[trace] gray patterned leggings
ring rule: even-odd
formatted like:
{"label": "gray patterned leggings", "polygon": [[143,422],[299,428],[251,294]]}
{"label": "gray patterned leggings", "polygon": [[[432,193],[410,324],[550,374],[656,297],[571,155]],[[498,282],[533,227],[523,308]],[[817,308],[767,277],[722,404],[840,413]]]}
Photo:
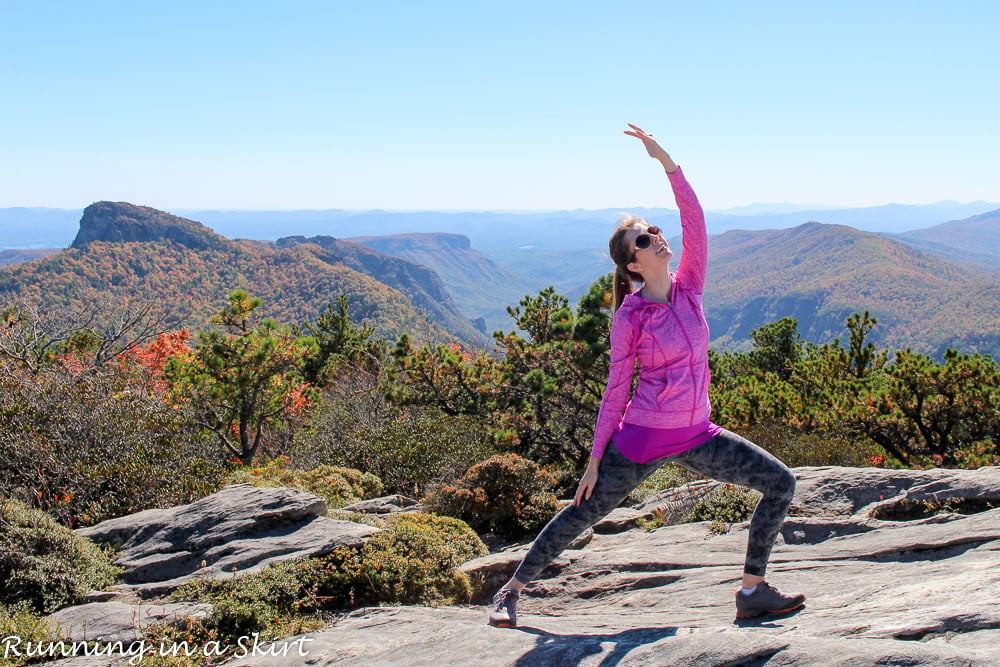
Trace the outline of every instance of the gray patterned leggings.
{"label": "gray patterned leggings", "polygon": [[646,463],[637,463],[627,458],[610,442],[601,463],[598,480],[589,499],[583,500],[579,506],[567,505],[541,531],[514,575],[515,580],[525,584],[530,582],[579,535],[619,505],[635,488],[664,463],[675,462],[697,473],[723,482],[746,486],[761,492],[762,496],[751,518],[744,572],[751,575],[764,576],[772,547],[784,519],[795,489],[795,477],[781,461],[751,442],[724,429],[720,434],[703,444],[685,452]]}

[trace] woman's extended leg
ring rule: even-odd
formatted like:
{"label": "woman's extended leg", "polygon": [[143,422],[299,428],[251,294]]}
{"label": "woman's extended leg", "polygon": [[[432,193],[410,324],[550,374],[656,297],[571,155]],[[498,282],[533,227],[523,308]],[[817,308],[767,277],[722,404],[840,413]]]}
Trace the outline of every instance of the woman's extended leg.
{"label": "woman's extended leg", "polygon": [[640,484],[666,461],[662,459],[647,463],[636,463],[623,456],[611,441],[600,464],[598,481],[589,499],[584,499],[578,506],[570,505],[564,508],[542,529],[515,573],[512,582],[518,590],[531,581],[580,534],[613,510]]}
{"label": "woman's extended leg", "polygon": [[634,462],[623,456],[610,441],[600,465],[598,480],[589,499],[583,499],[579,505],[570,505],[562,509],[539,533],[511,580],[500,589],[494,597],[489,623],[498,627],[517,627],[516,607],[521,589],[532,580],[579,535],[619,505],[628,495],[663,463],[664,459],[643,464]]}

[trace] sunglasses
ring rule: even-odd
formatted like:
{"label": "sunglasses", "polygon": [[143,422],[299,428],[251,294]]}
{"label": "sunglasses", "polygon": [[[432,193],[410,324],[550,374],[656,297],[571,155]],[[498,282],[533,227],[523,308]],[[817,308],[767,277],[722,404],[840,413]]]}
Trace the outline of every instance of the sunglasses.
{"label": "sunglasses", "polygon": [[649,226],[646,231],[636,236],[634,243],[636,249],[644,249],[650,246],[652,242],[652,237],[661,235],[663,231],[659,228],[654,226]]}

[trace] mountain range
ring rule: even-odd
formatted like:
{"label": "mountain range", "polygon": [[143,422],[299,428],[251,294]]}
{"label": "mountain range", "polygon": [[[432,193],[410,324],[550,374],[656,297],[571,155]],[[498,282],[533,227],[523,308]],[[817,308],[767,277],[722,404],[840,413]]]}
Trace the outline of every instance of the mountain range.
{"label": "mountain range", "polygon": [[472,247],[469,238],[458,234],[415,234],[357,237],[347,240],[362,244],[379,252],[407,259],[430,268],[438,274],[460,310],[479,321],[484,332],[511,329],[512,321],[507,311],[507,306],[517,304],[525,295],[533,295],[550,284],[543,276],[529,276],[512,271],[500,266]]}
{"label": "mountain range", "polygon": [[879,320],[871,339],[881,346],[896,349],[907,348],[938,356],[949,346],[963,351],[1000,354],[1000,273],[951,262],[887,237],[838,225],[808,223],[792,229],[763,231],[730,231],[710,239],[709,267],[704,303],[715,345],[722,347],[746,346],[751,329],[784,316],[796,316],[803,339],[824,343],[836,335],[846,341],[845,318],[852,313],[867,310]]}
{"label": "mountain range", "polygon": [[899,240],[918,249],[946,258],[993,268],[1000,268],[1000,209],[963,219],[944,223],[926,229],[907,232],[894,236]]}
{"label": "mountain range", "polygon": [[[339,210],[265,211],[182,210],[173,212],[200,222],[226,237],[274,240],[292,233],[308,236],[332,235],[339,238],[434,232],[460,234],[469,238],[473,247],[495,260],[494,254],[527,246],[550,251],[603,247],[616,219],[627,210],[667,229],[677,229],[676,209],[623,207],[596,210],[460,212],[420,211],[353,211]],[[715,234],[735,229],[764,230],[790,228],[813,220],[880,233],[903,233],[985,213],[1000,208],[1000,203],[977,202],[963,203],[946,201],[925,205],[890,205],[862,208],[826,208],[789,211],[786,204],[756,205],[721,211],[706,211],[709,232]],[[82,209],[21,208],[0,208],[0,249],[21,248],[66,247],[76,234]]]}
{"label": "mountain range", "polygon": [[58,248],[40,248],[38,249],[19,249],[0,250],[0,267],[15,264],[31,261],[42,258],[60,251]]}
{"label": "mountain range", "polygon": [[[572,220],[563,220],[563,230],[548,228],[548,249],[523,242],[498,261],[477,249],[466,235],[447,233],[369,235],[350,238],[286,236],[274,241],[231,240],[197,222],[144,207],[102,202],[85,209],[76,239],[70,249],[42,259],[0,269],[0,294],[44,294],[65,300],[88,298],[100,292],[182,301],[202,317],[218,308],[226,292],[239,286],[263,297],[277,320],[307,322],[340,292],[352,297],[352,313],[376,324],[380,335],[391,337],[408,330],[424,340],[459,340],[468,345],[488,348],[488,331],[512,328],[505,307],[549,284],[574,299],[613,267],[602,247],[576,248]],[[902,234],[884,235],[813,221],[789,229],[732,230],[712,235],[705,302],[715,347],[746,348],[750,330],[786,315],[797,317],[803,338],[818,343],[845,336],[846,316],[867,309],[880,321],[871,339],[881,346],[941,354],[946,347],[1000,355],[1000,245],[1000,210]],[[517,236],[522,229],[495,230],[508,236],[508,246],[531,239]],[[679,252],[680,238],[670,242]],[[558,247],[562,235],[571,240]]]}

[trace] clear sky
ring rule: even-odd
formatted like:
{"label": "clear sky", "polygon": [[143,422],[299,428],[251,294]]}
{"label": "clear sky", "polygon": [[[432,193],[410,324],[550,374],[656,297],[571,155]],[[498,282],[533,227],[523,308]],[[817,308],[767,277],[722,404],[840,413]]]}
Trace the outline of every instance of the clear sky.
{"label": "clear sky", "polygon": [[708,209],[768,201],[851,206],[1000,199],[1000,50],[995,46],[1000,4],[992,0],[960,2],[875,0],[826,2],[524,1],[198,1],[0,0],[0,206],[80,207],[107,198],[166,209],[219,208],[554,209],[673,205],[658,167],[622,129],[631,121],[654,133],[685,171]]}

